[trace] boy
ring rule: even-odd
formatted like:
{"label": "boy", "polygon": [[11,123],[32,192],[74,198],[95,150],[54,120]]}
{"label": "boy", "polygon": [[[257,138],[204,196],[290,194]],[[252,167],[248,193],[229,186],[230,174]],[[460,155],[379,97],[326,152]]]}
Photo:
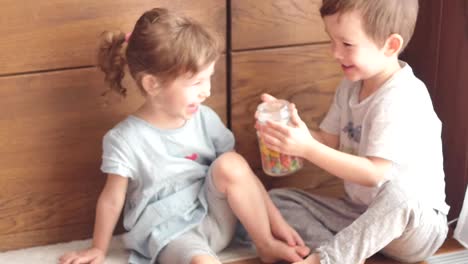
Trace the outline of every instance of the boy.
{"label": "boy", "polygon": [[[423,260],[434,253],[442,244],[447,234],[447,215],[449,207],[445,202],[445,189],[441,140],[441,124],[434,110],[425,85],[415,77],[410,66],[397,58],[412,36],[418,12],[418,0],[324,0],[320,10],[327,32],[330,37],[333,55],[342,68],[345,78],[338,87],[330,109],[320,126],[320,130],[310,132],[298,115],[295,106],[291,104],[292,126],[269,122],[264,126],[256,125],[268,148],[287,154],[300,156],[344,180],[346,197],[342,199],[325,198],[290,189],[279,189],[271,192],[274,201],[285,217],[302,236],[309,247],[316,249],[309,257],[300,263],[312,264],[317,263],[362,263],[369,257],[378,252],[403,262],[414,262]],[[274,100],[270,95],[263,95],[263,101]]]}

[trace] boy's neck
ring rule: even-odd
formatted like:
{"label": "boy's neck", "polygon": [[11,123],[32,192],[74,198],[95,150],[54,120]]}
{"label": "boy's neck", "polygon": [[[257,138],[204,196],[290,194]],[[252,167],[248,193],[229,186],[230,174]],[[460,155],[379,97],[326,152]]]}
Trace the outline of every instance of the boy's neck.
{"label": "boy's neck", "polygon": [[368,79],[362,81],[362,86],[359,95],[359,101],[361,101],[372,95],[374,93],[388,80],[397,72],[401,69],[401,67],[398,59],[396,59],[389,63],[388,65],[385,69]]}

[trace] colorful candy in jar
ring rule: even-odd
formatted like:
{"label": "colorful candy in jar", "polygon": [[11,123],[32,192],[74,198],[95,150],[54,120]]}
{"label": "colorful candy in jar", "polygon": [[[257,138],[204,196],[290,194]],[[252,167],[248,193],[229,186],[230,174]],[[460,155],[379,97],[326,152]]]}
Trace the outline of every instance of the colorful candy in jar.
{"label": "colorful candy in jar", "polygon": [[[258,137],[260,151],[263,169],[265,173],[271,176],[282,176],[292,174],[303,167],[303,162],[301,158],[276,152],[267,148],[260,137]],[[289,122],[288,102],[284,100],[274,100],[276,101],[264,102],[257,107],[258,120],[260,123],[264,123],[268,120],[287,123]]]}

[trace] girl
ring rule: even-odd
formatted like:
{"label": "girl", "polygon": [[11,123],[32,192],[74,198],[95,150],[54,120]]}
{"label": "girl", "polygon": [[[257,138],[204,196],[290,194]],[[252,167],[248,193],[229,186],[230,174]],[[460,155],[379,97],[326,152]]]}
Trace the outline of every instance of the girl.
{"label": "girl", "polygon": [[[79,252],[70,252],[60,258],[60,263],[103,263],[115,225],[125,204],[123,225],[128,232],[123,237],[125,244],[131,251],[129,263],[183,264],[190,263],[220,263],[216,256],[233,238],[237,217],[249,233],[262,260],[269,263],[277,260],[300,261],[309,251],[300,237],[285,221],[244,159],[233,151],[234,143],[233,135],[223,124],[214,111],[201,103],[210,96],[210,78],[214,71],[215,62],[220,54],[220,44],[209,32],[192,20],[169,13],[166,9],[156,8],[144,13],[137,22],[131,35],[126,37],[123,33],[104,32],[98,56],[98,62],[112,90],[125,96],[127,90],[121,85],[125,63],[145,98],[142,106],[108,132],[103,138],[103,158],[101,170],[109,175],[97,204],[93,243],[90,248]],[[120,50],[127,45],[124,57]]]}

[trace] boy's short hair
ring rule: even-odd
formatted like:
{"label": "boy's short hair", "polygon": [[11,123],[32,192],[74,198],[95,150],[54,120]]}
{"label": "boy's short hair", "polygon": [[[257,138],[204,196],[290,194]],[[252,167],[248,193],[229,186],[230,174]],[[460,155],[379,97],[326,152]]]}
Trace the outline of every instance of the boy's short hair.
{"label": "boy's short hair", "polygon": [[392,34],[399,34],[404,39],[401,51],[406,47],[413,34],[417,18],[419,5],[417,0],[323,0],[320,12],[322,17],[337,14],[342,14],[356,10],[360,12],[364,29],[367,35],[379,46],[383,46],[387,38]]}

